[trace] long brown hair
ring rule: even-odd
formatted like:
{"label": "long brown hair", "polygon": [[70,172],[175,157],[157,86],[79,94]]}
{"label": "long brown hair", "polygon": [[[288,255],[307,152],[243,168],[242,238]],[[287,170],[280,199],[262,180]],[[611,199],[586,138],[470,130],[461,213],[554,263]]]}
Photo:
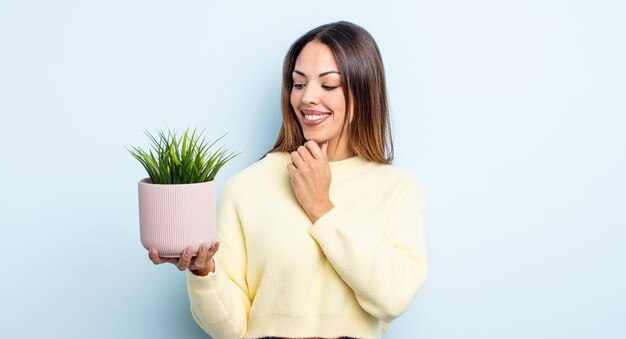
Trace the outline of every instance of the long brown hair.
{"label": "long brown hair", "polygon": [[291,91],[293,87],[292,73],[298,56],[306,44],[314,40],[325,44],[332,50],[338,65],[344,96],[346,100],[346,107],[352,107],[353,121],[347,124],[348,114],[344,116],[344,128],[340,134],[342,138],[344,129],[348,129],[348,147],[355,154],[367,160],[379,163],[390,164],[393,160],[394,152],[390,124],[384,69],[379,49],[373,37],[363,28],[350,22],[341,21],[320,26],[306,33],[292,44],[284,60],[281,99],[282,125],[274,146],[268,153],[280,151],[291,152],[306,142],[303,133],[290,102]]}

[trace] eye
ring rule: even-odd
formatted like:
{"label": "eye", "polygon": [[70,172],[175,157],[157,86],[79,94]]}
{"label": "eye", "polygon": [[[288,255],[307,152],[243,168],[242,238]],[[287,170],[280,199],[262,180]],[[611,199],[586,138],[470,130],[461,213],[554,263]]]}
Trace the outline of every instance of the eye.
{"label": "eye", "polygon": [[304,84],[300,83],[295,83],[294,82],[293,87],[297,89],[302,89],[304,86]]}
{"label": "eye", "polygon": [[329,91],[333,90],[337,88],[337,86],[334,86],[322,85],[322,88],[327,91]]}

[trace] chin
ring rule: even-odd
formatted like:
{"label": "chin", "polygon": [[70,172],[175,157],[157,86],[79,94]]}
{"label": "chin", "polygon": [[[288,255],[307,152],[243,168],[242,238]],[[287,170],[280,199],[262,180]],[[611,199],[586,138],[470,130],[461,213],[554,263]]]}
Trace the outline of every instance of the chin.
{"label": "chin", "polygon": [[319,144],[323,143],[328,140],[328,138],[324,136],[317,135],[313,135],[307,134],[305,132],[304,136],[305,140],[309,141],[312,140],[318,143]]}

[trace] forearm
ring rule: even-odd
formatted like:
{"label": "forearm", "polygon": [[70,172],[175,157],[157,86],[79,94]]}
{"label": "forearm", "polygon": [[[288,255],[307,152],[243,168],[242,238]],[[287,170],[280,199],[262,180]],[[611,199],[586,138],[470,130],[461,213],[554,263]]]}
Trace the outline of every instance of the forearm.
{"label": "forearm", "polygon": [[423,195],[420,184],[412,180],[394,197],[389,210],[368,214],[369,209],[356,209],[337,206],[324,215],[310,228],[309,232],[316,241],[338,274],[355,293],[356,298],[365,311],[382,320],[389,321],[405,311],[426,278],[428,267],[425,254],[424,209]]}
{"label": "forearm", "polygon": [[376,238],[359,230],[361,225],[350,224],[350,219],[335,208],[314,225],[310,232],[319,244],[329,261],[341,277],[353,290],[360,304],[367,312],[380,319],[390,320],[400,315],[407,309],[415,294],[426,278],[427,266],[425,256],[419,253],[415,246],[395,246],[381,239]]}

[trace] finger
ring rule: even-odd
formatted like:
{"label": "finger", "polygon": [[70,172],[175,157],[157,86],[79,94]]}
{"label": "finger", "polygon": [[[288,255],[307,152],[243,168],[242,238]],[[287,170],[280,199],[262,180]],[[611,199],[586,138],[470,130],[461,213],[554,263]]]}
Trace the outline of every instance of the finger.
{"label": "finger", "polygon": [[292,181],[298,174],[298,170],[294,164],[291,163],[287,165],[287,171],[289,171],[289,177]]}
{"label": "finger", "polygon": [[296,169],[296,165],[294,165],[294,164],[290,162],[291,163],[287,164],[287,171],[289,171],[289,174],[293,175],[294,173],[295,175],[298,170]]}
{"label": "finger", "polygon": [[219,241],[215,241],[209,250],[209,254],[207,257],[208,261],[213,258],[213,257],[219,249],[220,245],[220,243]]}
{"label": "finger", "polygon": [[149,253],[148,255],[150,260],[156,265],[159,265],[165,263],[176,263],[178,259],[174,258],[170,258],[160,257],[157,250],[154,248],[150,248]]}
{"label": "finger", "polygon": [[219,241],[215,241],[212,245],[212,246],[207,248],[206,251],[206,256],[203,260],[203,266],[199,266],[202,265],[199,260],[201,260],[201,258],[196,258],[196,262],[198,262],[199,269],[200,268],[208,268],[210,265],[210,263],[217,251],[218,251],[220,243]]}
{"label": "finger", "polygon": [[321,151],[324,156],[327,156],[328,142],[327,140],[323,145],[322,143]]}
{"label": "finger", "polygon": [[176,265],[178,261],[178,258],[160,257],[161,263],[171,263]]}
{"label": "finger", "polygon": [[198,253],[191,266],[195,269],[201,268],[205,268],[206,266],[206,261],[207,257],[209,254],[209,247],[204,242],[200,247]]}
{"label": "finger", "polygon": [[182,253],[176,265],[179,270],[182,271],[186,270],[189,266],[193,255],[193,248],[192,246],[188,246]]}
{"label": "finger", "polygon": [[160,264],[160,261],[156,249],[152,248],[150,248],[148,254],[150,260],[156,265]]}
{"label": "finger", "polygon": [[302,158],[298,152],[296,151],[295,151],[291,153],[291,159],[296,168],[301,168],[304,166],[304,162]]}
{"label": "finger", "polygon": [[312,156],[316,159],[320,159],[322,154],[321,155],[322,151],[318,145],[316,141],[310,140],[312,141],[309,141],[304,144]]}
{"label": "finger", "polygon": [[305,162],[310,162],[314,160],[314,156],[313,156],[308,148],[305,142],[305,146],[299,146],[297,150],[297,151],[301,157]]}

